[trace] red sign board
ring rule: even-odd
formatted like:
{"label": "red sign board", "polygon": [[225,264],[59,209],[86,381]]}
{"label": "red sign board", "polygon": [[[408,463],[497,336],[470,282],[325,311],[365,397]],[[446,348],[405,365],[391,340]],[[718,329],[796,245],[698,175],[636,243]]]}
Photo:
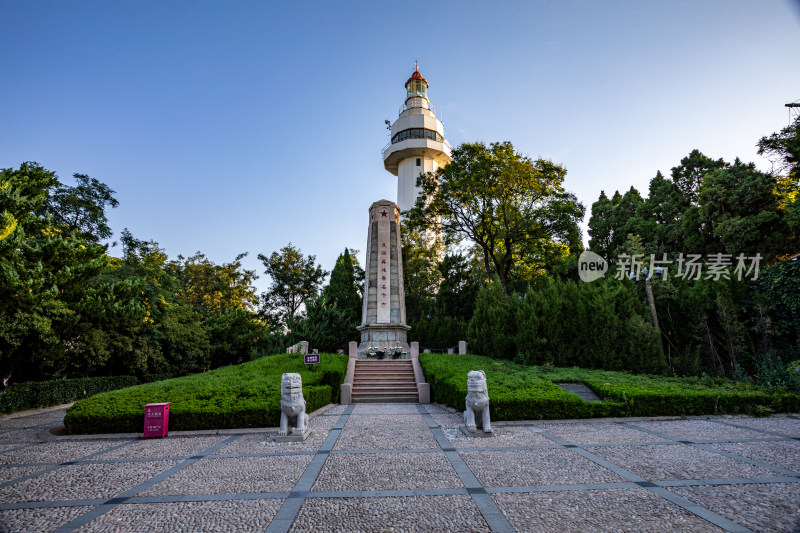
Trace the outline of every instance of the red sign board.
{"label": "red sign board", "polygon": [[144,429],[144,438],[157,437],[166,437],[168,433],[169,403],[152,403],[145,406]]}
{"label": "red sign board", "polygon": [[320,354],[305,354],[304,357],[304,364],[308,365],[319,364],[320,364],[321,361]]}

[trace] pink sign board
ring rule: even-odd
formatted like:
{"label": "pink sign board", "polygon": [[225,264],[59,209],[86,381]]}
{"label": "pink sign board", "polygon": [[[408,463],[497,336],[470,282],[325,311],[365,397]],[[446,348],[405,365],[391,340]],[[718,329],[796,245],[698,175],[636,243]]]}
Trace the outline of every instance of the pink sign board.
{"label": "pink sign board", "polygon": [[167,436],[168,432],[169,408],[169,403],[152,403],[145,406],[144,429],[144,438],[158,437],[162,438]]}
{"label": "pink sign board", "polygon": [[316,353],[318,354],[305,354],[304,359],[304,364],[308,365],[315,364],[320,364],[321,361],[320,354]]}

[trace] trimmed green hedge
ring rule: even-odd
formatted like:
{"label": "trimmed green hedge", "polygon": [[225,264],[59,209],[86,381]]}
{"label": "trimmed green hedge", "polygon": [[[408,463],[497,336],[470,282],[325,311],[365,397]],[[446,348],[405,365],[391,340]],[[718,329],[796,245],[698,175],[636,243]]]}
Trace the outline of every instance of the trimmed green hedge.
{"label": "trimmed green hedge", "polygon": [[101,393],[135,385],[140,382],[135,376],[119,376],[117,377],[91,377],[33,382],[11,383],[0,397],[0,413],[9,413],[23,410],[40,408],[68,403]]}
{"label": "trimmed green hedge", "polygon": [[239,365],[223,367],[209,372],[136,386],[95,396],[78,402],[66,412],[65,425],[69,434],[132,432],[143,432],[144,406],[149,403],[170,402],[169,430],[184,430],[263,427],[277,427],[280,417],[280,379],[284,372],[301,372],[307,413],[331,403],[338,402],[340,386],[344,379],[348,360],[346,355],[322,354],[322,363],[312,369],[303,365],[303,356],[298,354],[279,354]]}
{"label": "trimmed green hedge", "polygon": [[[629,374],[621,372],[540,366],[523,366],[509,362],[473,355],[433,354],[420,354],[420,362],[430,387],[433,401],[463,410],[467,391],[467,375],[470,370],[482,370],[486,373],[493,420],[526,420],[580,418],[619,416],[647,416],[723,414],[741,414],[762,415],[777,412],[800,412],[800,395],[778,390],[769,390],[749,384],[722,379],[678,378]],[[602,398],[603,402],[586,402],[557,386],[554,382],[583,382]]]}

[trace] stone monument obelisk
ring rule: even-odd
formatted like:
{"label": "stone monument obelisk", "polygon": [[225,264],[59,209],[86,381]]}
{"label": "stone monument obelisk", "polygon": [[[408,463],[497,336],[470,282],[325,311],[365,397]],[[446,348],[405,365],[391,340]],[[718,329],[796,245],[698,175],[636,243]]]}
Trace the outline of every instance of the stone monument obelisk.
{"label": "stone monument obelisk", "polygon": [[393,201],[381,200],[372,204],[369,210],[369,222],[366,261],[366,270],[362,316],[362,324],[357,328],[361,334],[361,341],[358,347],[358,355],[360,359],[379,353],[388,358],[408,358],[409,346],[407,342],[407,332],[410,328],[406,323],[405,296],[403,282],[400,216],[399,208]]}

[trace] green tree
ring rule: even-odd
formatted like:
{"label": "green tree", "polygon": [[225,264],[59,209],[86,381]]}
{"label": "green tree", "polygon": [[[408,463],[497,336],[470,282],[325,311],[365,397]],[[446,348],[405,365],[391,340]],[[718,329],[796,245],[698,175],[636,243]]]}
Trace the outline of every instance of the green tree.
{"label": "green tree", "polygon": [[462,254],[447,254],[438,266],[442,281],[436,296],[436,304],[437,310],[441,315],[467,321],[472,317],[478,291],[484,278],[479,269],[474,266],[468,257]]}
{"label": "green tree", "polygon": [[779,188],[783,189],[783,201],[780,207],[785,211],[784,216],[787,225],[792,233],[793,247],[796,253],[800,248],[800,197],[797,193],[797,188],[800,183],[800,115],[790,125],[778,132],[766,137],[761,138],[758,143],[758,155],[765,155],[770,158],[777,167],[778,172],[783,173],[783,176],[778,178]]}
{"label": "green tree", "polygon": [[680,192],[672,181],[664,178],[660,170],[650,182],[648,196],[640,207],[637,214],[640,233],[644,241],[646,251],[661,258],[664,253],[673,254],[682,249],[683,243],[680,224],[682,214],[686,206],[682,200]]}
{"label": "green tree", "polygon": [[224,313],[231,309],[250,311],[254,310],[258,300],[252,283],[258,277],[254,270],[242,269],[242,260],[248,253],[239,254],[232,262],[219,265],[215,264],[198,251],[195,255],[185,258],[179,255],[176,261],[172,261],[166,265],[167,270],[179,280],[180,286],[178,299],[189,305],[204,317],[217,313]]}
{"label": "green tree", "polygon": [[561,255],[568,255],[571,246],[578,246],[575,237],[580,235],[577,225],[584,215],[584,208],[571,193],[566,192],[563,187],[566,171],[563,167],[543,159],[532,160],[515,152],[511,142],[492,143],[488,148],[484,143],[464,144],[453,150],[451,162],[434,173],[426,173],[422,178],[424,200],[410,211],[410,223],[435,232],[440,224],[447,243],[470,242],[479,247],[487,277],[497,275],[506,296],[510,295],[509,284],[523,257],[536,264],[535,256],[552,257],[552,244],[560,245]]}
{"label": "green tree", "polygon": [[714,160],[706,156],[695,148],[688,156],[682,159],[679,165],[671,169],[671,176],[674,183],[680,193],[688,204],[697,204],[699,191],[702,181],[705,175],[714,170],[725,168],[729,165],[721,159]]}
{"label": "green tree", "polygon": [[[67,367],[64,357],[64,342],[80,319],[75,309],[88,283],[106,265],[105,247],[88,238],[81,229],[60,224],[46,207],[53,193],[63,187],[54,173],[35,163],[23,163],[18,170],[4,169],[0,171],[0,211],[3,215],[0,245],[0,360],[5,367],[14,369],[15,380],[67,375]],[[100,204],[97,220],[105,220]]]}
{"label": "green tree", "polygon": [[278,252],[274,252],[268,257],[262,254],[257,255],[264,265],[266,274],[270,276],[271,282],[269,289],[261,295],[261,310],[265,315],[274,317],[286,326],[292,322],[305,302],[317,295],[324,279],[328,273],[315,263],[316,259],[315,255],[304,256],[300,250],[296,248],[290,243]]}
{"label": "green tree", "polygon": [[706,252],[723,252],[731,254],[747,253],[751,255],[760,252],[768,261],[792,251],[791,234],[779,206],[778,183],[776,177],[756,170],[753,163],[745,164],[737,159],[733,165],[710,172],[704,178],[699,191],[700,217],[715,239],[707,245]]}
{"label": "green tree", "polygon": [[589,245],[590,249],[607,260],[611,260],[612,258],[614,232],[613,217],[614,204],[606,195],[602,190],[597,201],[592,204],[591,209],[591,215],[588,223]]}
{"label": "green tree", "polygon": [[328,352],[334,352],[340,349],[346,349],[348,342],[354,340],[358,340],[357,321],[353,319],[351,311],[336,305],[328,305],[321,294],[320,296],[310,299],[306,302],[306,317],[296,319],[296,326],[292,328],[293,338],[300,340],[308,340],[312,348]]}
{"label": "green tree", "polygon": [[782,172],[796,183],[800,180],[800,117],[798,115],[790,125],[780,131],[769,136],[762,137],[757,144],[759,155],[765,155],[771,159],[777,166],[778,172]]}
{"label": "green tree", "polygon": [[501,359],[514,359],[517,353],[515,338],[517,332],[515,299],[507,298],[497,276],[492,281],[486,284],[479,290],[476,302],[474,315],[469,322],[467,333],[467,338],[471,352],[490,357]]}
{"label": "green tree", "polygon": [[612,200],[614,207],[612,214],[613,234],[611,249],[612,255],[610,259],[613,261],[619,253],[629,234],[639,234],[643,231],[641,221],[638,217],[639,212],[645,202],[636,188],[632,187],[624,195],[620,196],[616,192]]}
{"label": "green tree", "polygon": [[431,243],[427,237],[424,229],[410,225],[402,233],[403,279],[406,301],[406,314],[408,323],[412,324],[425,319],[434,313],[436,302],[436,296],[441,280],[441,274],[437,268],[440,250],[439,243]]}
{"label": "green tree", "polygon": [[43,205],[43,212],[51,216],[55,225],[77,232],[87,240],[96,243],[111,237],[113,233],[107,223],[106,210],[108,206],[114,208],[118,206],[118,202],[114,197],[114,191],[105,184],[84,174],[77,173],[72,176],[79,183],[74,186],[68,186],[60,183],[55,186]]}
{"label": "green tree", "polygon": [[325,304],[329,306],[335,306],[345,312],[352,322],[356,322],[360,320],[362,312],[362,298],[359,292],[359,285],[357,281],[355,267],[359,265],[355,259],[346,248],[343,253],[338,256],[336,263],[331,273],[329,284],[323,290],[322,294]]}

